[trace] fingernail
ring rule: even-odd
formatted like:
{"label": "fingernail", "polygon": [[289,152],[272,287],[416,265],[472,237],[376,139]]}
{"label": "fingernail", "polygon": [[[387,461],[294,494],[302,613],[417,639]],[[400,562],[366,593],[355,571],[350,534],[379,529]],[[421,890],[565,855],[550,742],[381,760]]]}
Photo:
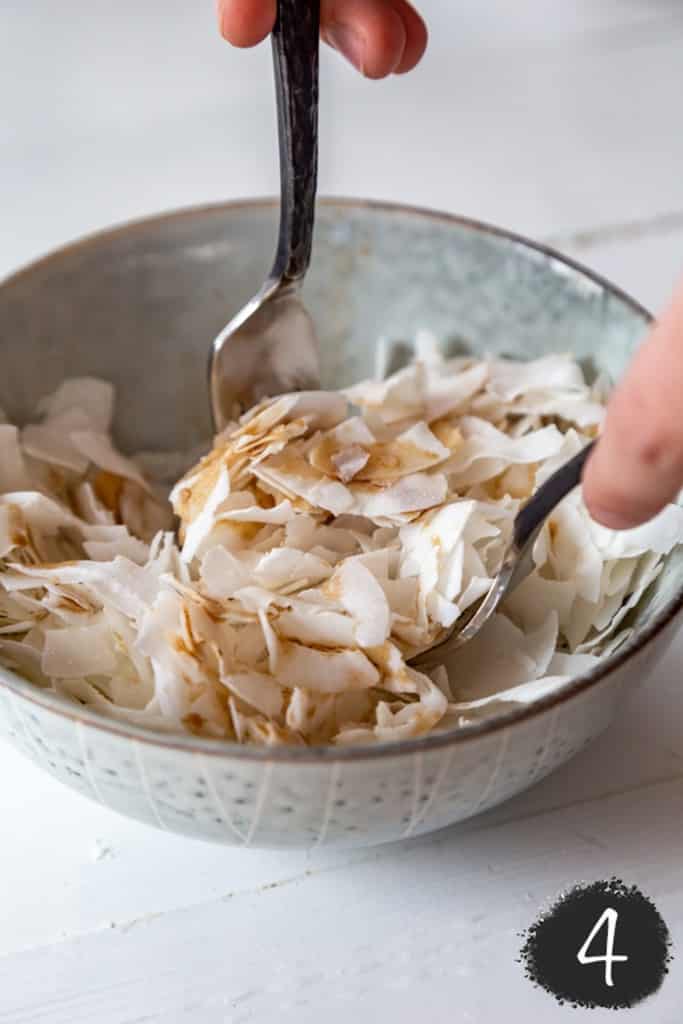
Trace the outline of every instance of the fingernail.
{"label": "fingernail", "polygon": [[344,56],[362,73],[364,72],[365,40],[354,28],[342,23],[333,23],[326,31],[326,38],[329,44],[337,50]]}

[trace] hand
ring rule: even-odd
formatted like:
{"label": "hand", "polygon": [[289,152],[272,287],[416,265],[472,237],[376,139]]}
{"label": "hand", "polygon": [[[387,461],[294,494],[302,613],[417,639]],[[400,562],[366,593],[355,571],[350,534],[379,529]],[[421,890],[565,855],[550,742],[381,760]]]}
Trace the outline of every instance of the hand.
{"label": "hand", "polygon": [[667,503],[674,499],[683,486],[683,284],[675,298],[637,353],[624,379],[615,391],[609,404],[603,435],[587,464],[584,476],[584,495],[590,514],[604,525],[618,529],[636,526],[651,518]]}
{"label": "hand", "polygon": [[[401,74],[412,70],[423,56],[427,43],[427,30],[423,20],[407,0],[321,0],[321,38],[341,53],[366,77],[374,79],[382,78],[392,73]],[[218,15],[222,36],[237,47],[250,47],[262,41],[272,30],[276,14],[276,0],[218,0]]]}

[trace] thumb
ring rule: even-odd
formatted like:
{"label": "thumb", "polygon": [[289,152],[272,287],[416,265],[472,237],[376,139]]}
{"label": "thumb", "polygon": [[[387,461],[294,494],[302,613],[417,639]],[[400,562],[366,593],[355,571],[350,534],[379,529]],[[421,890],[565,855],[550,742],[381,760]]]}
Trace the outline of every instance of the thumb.
{"label": "thumb", "polygon": [[634,527],[650,519],[675,497],[683,485],[683,286],[637,353],[624,379],[615,391],[609,404],[603,434],[586,466],[583,483],[583,493],[590,514],[600,523],[616,529]]}

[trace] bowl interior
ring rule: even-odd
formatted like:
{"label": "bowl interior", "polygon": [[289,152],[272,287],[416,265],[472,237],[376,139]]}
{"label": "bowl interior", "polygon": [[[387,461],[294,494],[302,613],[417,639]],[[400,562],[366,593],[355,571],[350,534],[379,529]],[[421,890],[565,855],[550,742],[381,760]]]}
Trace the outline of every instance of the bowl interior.
{"label": "bowl interior", "polygon": [[[96,375],[113,381],[118,391],[117,435],[124,448],[183,449],[209,436],[206,370],[208,347],[215,334],[260,285],[271,261],[278,219],[273,203],[219,207],[153,219],[85,240],[42,261],[0,286],[0,343],[3,359],[0,404],[14,422],[32,413],[37,399],[70,375]],[[631,302],[562,262],[509,237],[444,217],[397,208],[330,202],[319,206],[313,262],[304,293],[321,341],[324,385],[339,387],[372,372],[377,337],[410,338],[419,327],[430,328],[453,344],[524,358],[566,349],[617,377],[643,331],[646,315]]]}
{"label": "bowl interior", "polygon": [[[253,202],[196,210],[145,221],[88,239],[41,261],[0,285],[0,404],[12,422],[22,422],[32,411],[38,398],[72,375],[96,375],[112,381],[118,389],[116,436],[124,449],[182,450],[209,437],[206,369],[208,346],[215,334],[259,286],[271,261],[277,223],[277,210],[272,202]],[[321,340],[324,384],[337,387],[373,373],[375,343],[380,336],[408,340],[418,328],[431,328],[452,347],[529,359],[551,351],[570,350],[590,369],[618,377],[647,326],[647,314],[623,294],[565,261],[506,234],[474,224],[416,210],[356,202],[330,201],[320,203],[312,268],[304,292]],[[680,556],[675,554],[635,617],[639,628],[680,595]]]}

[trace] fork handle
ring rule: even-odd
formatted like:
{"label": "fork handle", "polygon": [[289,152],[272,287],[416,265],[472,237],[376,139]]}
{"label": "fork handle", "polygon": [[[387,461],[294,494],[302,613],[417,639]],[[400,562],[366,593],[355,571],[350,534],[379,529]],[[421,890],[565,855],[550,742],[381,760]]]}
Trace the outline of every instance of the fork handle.
{"label": "fork handle", "polygon": [[539,531],[547,518],[561,500],[569,494],[580,482],[584,466],[596,443],[592,441],[547,479],[517,514],[514,524],[514,543],[517,550],[522,550]]}
{"label": "fork handle", "polygon": [[314,221],[318,152],[318,93],[320,0],[278,0],[277,18],[272,35],[273,60],[277,103],[280,159],[281,203],[278,245],[272,272],[274,278],[295,281],[302,279],[310,262]]}

